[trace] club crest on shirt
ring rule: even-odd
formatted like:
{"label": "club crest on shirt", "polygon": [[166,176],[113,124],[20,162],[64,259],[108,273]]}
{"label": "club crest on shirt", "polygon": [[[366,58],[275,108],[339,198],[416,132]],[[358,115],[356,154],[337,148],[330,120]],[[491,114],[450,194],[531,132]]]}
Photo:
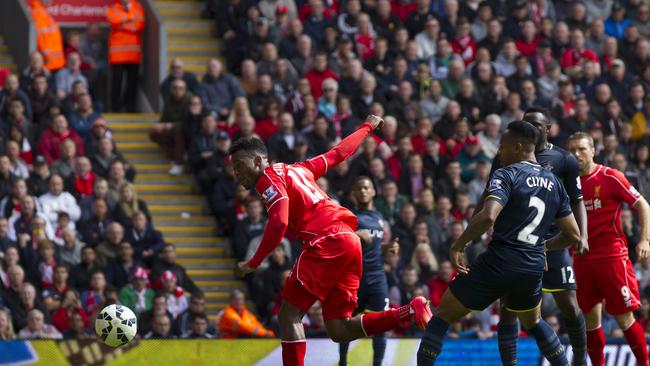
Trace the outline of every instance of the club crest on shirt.
{"label": "club crest on shirt", "polygon": [[269,186],[262,194],[263,199],[267,202],[269,202],[279,193],[275,190],[274,186]]}
{"label": "club crest on shirt", "polygon": [[599,197],[600,195],[601,186],[599,185],[594,187],[594,197]]}
{"label": "club crest on shirt", "polygon": [[502,181],[501,179],[492,179],[490,182],[489,191],[493,191],[496,190],[501,189],[501,185]]}

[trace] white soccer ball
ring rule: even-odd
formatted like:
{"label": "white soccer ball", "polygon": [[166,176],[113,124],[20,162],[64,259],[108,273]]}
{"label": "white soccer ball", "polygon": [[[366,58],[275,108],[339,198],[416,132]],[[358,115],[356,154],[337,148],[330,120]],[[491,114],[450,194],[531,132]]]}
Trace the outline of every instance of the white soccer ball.
{"label": "white soccer ball", "polygon": [[130,308],[121,305],[113,304],[105,307],[98,313],[95,322],[95,328],[97,336],[107,345],[113,347],[121,346],[131,341],[135,336],[137,332],[137,320],[136,316]]}

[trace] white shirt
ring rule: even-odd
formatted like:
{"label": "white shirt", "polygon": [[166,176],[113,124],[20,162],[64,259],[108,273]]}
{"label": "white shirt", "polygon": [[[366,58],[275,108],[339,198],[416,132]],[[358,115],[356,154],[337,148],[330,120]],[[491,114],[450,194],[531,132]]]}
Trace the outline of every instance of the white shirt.
{"label": "white shirt", "polygon": [[78,205],[73,195],[67,192],[62,192],[57,195],[48,192],[40,197],[39,199],[43,208],[43,213],[53,227],[57,225],[58,212],[66,212],[69,216],[71,221],[75,222],[79,220],[81,213],[80,207]]}

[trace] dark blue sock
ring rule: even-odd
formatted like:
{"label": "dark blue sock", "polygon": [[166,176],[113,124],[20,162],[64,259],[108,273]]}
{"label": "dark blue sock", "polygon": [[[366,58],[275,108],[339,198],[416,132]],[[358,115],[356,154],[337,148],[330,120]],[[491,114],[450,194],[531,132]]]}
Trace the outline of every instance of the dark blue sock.
{"label": "dark blue sock", "polygon": [[564,348],[558,337],[549,325],[544,320],[540,320],[540,322],[532,328],[528,330],[528,333],[534,336],[539,348],[542,353],[552,366],[568,366],[568,362],[566,357]]}
{"label": "dark blue sock", "polygon": [[573,351],[573,366],[581,366],[586,365],[586,335],[585,320],[583,315],[581,312],[577,318],[569,319],[565,319],[565,323],[567,331]]}
{"label": "dark blue sock", "polygon": [[514,324],[505,324],[499,323],[497,331],[499,352],[501,357],[502,365],[506,366],[515,365],[517,364],[517,344],[519,329],[519,324],[516,320]]}
{"label": "dark blue sock", "polygon": [[341,342],[343,343],[339,343],[339,351],[340,357],[339,362],[339,366],[347,366],[347,357],[349,346],[349,342]]}
{"label": "dark blue sock", "polygon": [[373,336],[372,344],[373,346],[373,366],[381,366],[384,356],[387,342],[385,333],[381,333]]}
{"label": "dark blue sock", "polygon": [[436,359],[441,352],[443,339],[445,334],[449,328],[449,324],[443,320],[437,317],[433,317],[426,328],[419,347],[417,355],[417,366],[429,366],[434,365]]}

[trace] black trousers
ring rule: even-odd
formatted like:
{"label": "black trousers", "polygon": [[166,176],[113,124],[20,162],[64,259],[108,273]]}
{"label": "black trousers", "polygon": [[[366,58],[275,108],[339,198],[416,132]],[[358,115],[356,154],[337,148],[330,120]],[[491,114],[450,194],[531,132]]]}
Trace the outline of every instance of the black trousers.
{"label": "black trousers", "polygon": [[111,112],[120,112],[126,109],[126,112],[132,113],[136,113],[136,105],[138,81],[139,64],[111,64],[111,71],[112,76],[111,85]]}

